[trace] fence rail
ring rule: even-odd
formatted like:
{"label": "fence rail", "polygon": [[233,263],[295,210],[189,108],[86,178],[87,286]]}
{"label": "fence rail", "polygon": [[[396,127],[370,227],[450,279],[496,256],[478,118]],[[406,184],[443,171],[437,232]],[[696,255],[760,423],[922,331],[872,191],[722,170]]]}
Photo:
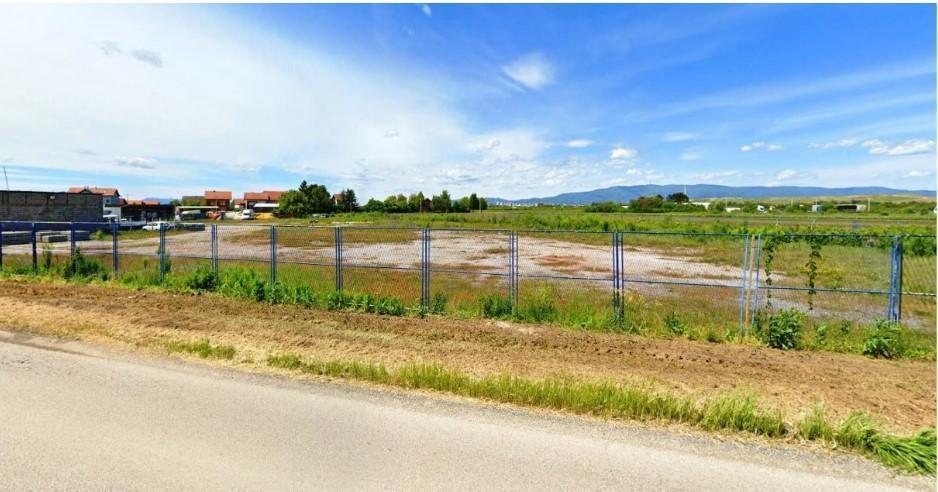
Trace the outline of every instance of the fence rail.
{"label": "fence rail", "polygon": [[0,222],[0,270],[34,270],[63,263],[78,250],[87,256],[107,257],[114,277],[150,272],[164,282],[167,276],[182,274],[201,265],[221,274],[230,267],[253,269],[271,282],[330,290],[387,295],[427,308],[441,295],[456,307],[477,306],[483,297],[495,295],[505,298],[512,309],[565,311],[576,322],[602,316],[646,320],[674,313],[747,331],[761,313],[794,306],[817,318],[862,321],[883,318],[925,327],[935,327],[935,236],[917,235],[878,236],[853,234],[748,234],[475,229],[441,229],[364,226],[341,227],[245,224],[186,224],[184,230],[161,225],[157,231],[126,231],[111,223],[64,223]]}

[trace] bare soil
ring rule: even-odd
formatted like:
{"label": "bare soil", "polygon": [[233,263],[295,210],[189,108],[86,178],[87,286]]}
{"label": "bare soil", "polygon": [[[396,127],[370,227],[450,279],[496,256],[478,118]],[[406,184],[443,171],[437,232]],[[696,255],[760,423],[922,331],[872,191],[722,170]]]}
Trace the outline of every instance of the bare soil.
{"label": "bare soil", "polygon": [[860,356],[806,351],[785,352],[757,346],[643,338],[637,336],[566,330],[556,327],[483,320],[460,320],[431,317],[424,319],[388,317],[342,312],[322,312],[294,306],[276,306],[216,297],[129,290],[120,287],[8,281],[0,284],[0,326],[7,329],[156,348],[168,340],[192,340],[207,337],[214,343],[235,345],[240,360],[260,364],[271,353],[296,353],[320,359],[336,358],[383,363],[392,367],[410,361],[433,361],[477,375],[508,373],[534,378],[563,375],[596,380],[647,383],[663,389],[701,396],[731,390],[758,391],[766,404],[779,406],[792,417],[822,401],[835,416],[845,416],[851,409],[872,412],[897,432],[935,425],[936,399],[936,367],[934,362],[874,360]]}

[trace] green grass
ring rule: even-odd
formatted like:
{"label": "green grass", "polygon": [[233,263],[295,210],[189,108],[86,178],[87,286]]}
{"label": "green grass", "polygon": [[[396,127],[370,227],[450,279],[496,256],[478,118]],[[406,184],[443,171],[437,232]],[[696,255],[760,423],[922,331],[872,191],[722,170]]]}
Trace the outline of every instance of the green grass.
{"label": "green grass", "polygon": [[818,405],[796,425],[787,423],[780,409],[762,407],[755,393],[730,392],[700,401],[684,396],[656,391],[647,386],[619,385],[608,382],[585,382],[567,378],[528,379],[511,375],[501,375],[476,378],[436,364],[409,363],[394,369],[368,362],[333,360],[324,361],[305,359],[296,354],[270,355],[266,364],[271,367],[308,374],[363,381],[411,389],[420,389],[531,407],[546,408],[613,419],[679,423],[710,431],[733,431],[775,438],[793,437],[811,441],[824,441],[871,457],[890,467],[913,473],[935,475],[936,439],[934,429],[926,429],[910,436],[898,436],[887,433],[866,414],[856,412],[838,424],[832,424]]}
{"label": "green grass", "polygon": [[208,339],[203,339],[195,342],[185,341],[173,341],[167,342],[165,346],[170,352],[179,353],[187,353],[196,355],[204,359],[217,359],[232,360],[236,354],[236,350],[233,346],[227,345],[212,345]]}

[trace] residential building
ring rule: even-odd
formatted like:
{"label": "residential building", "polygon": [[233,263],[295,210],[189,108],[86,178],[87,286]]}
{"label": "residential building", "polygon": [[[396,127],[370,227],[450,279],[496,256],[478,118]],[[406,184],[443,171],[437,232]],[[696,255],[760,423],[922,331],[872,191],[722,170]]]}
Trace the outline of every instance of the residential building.
{"label": "residential building", "polygon": [[206,206],[215,207],[220,211],[227,211],[230,207],[233,192],[229,191],[208,190],[204,192],[204,200]]}
{"label": "residential building", "polygon": [[174,205],[162,204],[156,200],[126,200],[125,204],[122,208],[122,219],[135,222],[169,221],[174,219]]}
{"label": "residential building", "polygon": [[83,194],[94,194],[102,196],[103,218],[108,220],[119,221],[121,218],[121,208],[123,204],[123,200],[121,197],[117,188],[107,187],[73,186],[68,189],[68,193]]}
{"label": "residential building", "polygon": [[274,191],[267,190],[260,192],[245,192],[242,207],[253,209],[258,204],[266,204],[269,206],[261,208],[270,208],[269,205],[276,205],[284,191]]}

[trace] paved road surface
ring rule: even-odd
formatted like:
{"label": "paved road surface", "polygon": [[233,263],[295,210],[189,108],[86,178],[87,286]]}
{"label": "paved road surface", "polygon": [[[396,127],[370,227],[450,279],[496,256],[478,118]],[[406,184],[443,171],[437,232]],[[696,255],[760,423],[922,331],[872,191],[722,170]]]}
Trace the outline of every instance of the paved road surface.
{"label": "paved road surface", "polygon": [[895,486],[927,486],[927,481],[905,478],[894,480],[878,466],[857,458],[826,456],[650,430],[461,401],[327,383],[299,382],[208,368],[201,365],[108,352],[72,342],[62,344],[0,332],[0,489],[188,489],[192,490],[411,489],[518,489],[831,490],[880,490]]}

